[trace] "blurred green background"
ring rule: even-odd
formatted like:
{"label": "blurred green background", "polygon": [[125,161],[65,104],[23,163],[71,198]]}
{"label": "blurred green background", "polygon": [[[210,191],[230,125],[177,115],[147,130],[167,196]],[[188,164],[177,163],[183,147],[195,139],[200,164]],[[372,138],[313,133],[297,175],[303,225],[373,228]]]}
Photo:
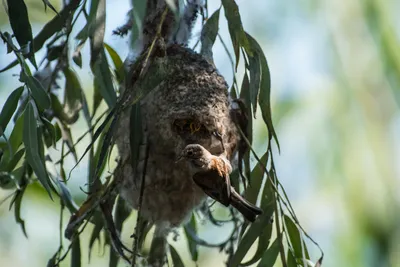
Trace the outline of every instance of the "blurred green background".
{"label": "blurred green background", "polygon": [[[272,79],[272,114],[281,146],[281,154],[276,153],[275,161],[279,179],[286,189],[302,225],[326,252],[323,266],[372,266],[400,266],[400,103],[400,18],[397,13],[400,8],[400,1],[362,0],[347,1],[343,0],[261,1],[237,0],[245,29],[261,43],[268,60]],[[9,200],[0,205],[0,266],[44,266],[57,249],[59,242],[59,203],[51,202],[40,186],[31,186],[22,203],[22,213],[29,239],[25,238],[20,228],[15,222],[13,213],[8,211]],[[123,24],[130,0],[114,0],[107,2],[106,40],[123,58],[128,54],[129,40],[112,35],[112,30]],[[51,10],[44,11],[42,0],[26,0],[34,34],[54,15]],[[11,91],[19,86],[18,79],[12,75],[20,73],[18,67],[0,74],[0,109]],[[85,230],[83,243],[83,266],[107,266],[108,253],[96,244],[89,265],[86,251],[90,231]],[[72,174],[69,186],[78,202],[86,196],[79,188],[85,184],[87,169],[84,160]],[[233,77],[229,60],[220,42],[216,43],[214,55],[217,67],[231,85]],[[218,250],[201,249],[199,266],[222,266]],[[91,74],[88,65],[88,57],[84,58],[83,70],[76,68],[86,93],[92,94]],[[228,230],[203,225],[199,235],[205,239],[223,239]],[[261,155],[266,149],[266,130],[260,122],[255,130],[255,148]],[[129,236],[133,230],[135,219],[133,214],[125,224],[123,239],[128,244],[132,243]],[[0,45],[0,69],[15,59],[12,54],[6,55],[6,46]],[[11,31],[4,8],[0,12],[0,30]],[[83,120],[72,127],[73,136],[79,137],[86,129]],[[182,236],[177,245],[181,255],[189,254]],[[221,15],[221,35],[229,39],[226,23]],[[310,243],[310,250],[315,261],[320,254]],[[0,200],[8,196],[12,191],[0,190]],[[79,155],[89,140],[85,138],[78,150]],[[188,266],[196,266],[186,255],[185,260]],[[211,10],[217,9],[218,1],[209,4]],[[58,10],[62,4],[57,1],[50,1]],[[65,168],[74,166],[72,156]],[[44,52],[39,52],[36,57],[39,63]],[[88,54],[88,44],[82,52]],[[66,212],[63,223],[69,219]],[[195,30],[194,40],[200,33]],[[56,155],[61,151],[52,151]]]}

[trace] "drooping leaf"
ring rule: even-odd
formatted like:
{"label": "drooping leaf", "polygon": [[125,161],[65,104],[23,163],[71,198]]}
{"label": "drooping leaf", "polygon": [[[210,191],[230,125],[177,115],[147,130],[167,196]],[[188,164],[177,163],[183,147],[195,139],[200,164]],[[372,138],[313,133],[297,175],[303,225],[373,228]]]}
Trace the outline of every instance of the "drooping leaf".
{"label": "drooping leaf", "polygon": [[146,2],[148,1],[136,0],[132,0],[132,4],[133,8],[132,10],[134,22],[132,26],[132,30],[131,41],[132,43],[142,36],[142,32],[144,19],[146,12],[146,6],[147,8]]}
{"label": "drooping leaf", "polygon": [[34,108],[33,103],[29,102],[26,109],[24,113],[24,123],[23,140],[25,145],[27,162],[29,163],[40,182],[46,190],[51,199],[51,190],[49,182],[49,178],[43,161],[41,159],[40,153],[40,149],[38,142],[38,138],[42,138],[38,134],[37,120],[34,113]]}
{"label": "drooping leaf", "polygon": [[6,172],[7,171],[11,172],[16,166],[24,154],[25,153],[25,149],[23,148],[14,154],[14,155],[8,163],[6,168]]}
{"label": "drooping leaf", "polygon": [[265,172],[265,170],[263,166],[265,166],[268,160],[268,151],[266,151],[266,153],[262,156],[261,161],[256,164],[251,173],[252,181],[252,186],[247,188],[246,192],[245,193],[245,198],[251,202],[251,203],[255,203],[256,201],[261,187]]}
{"label": "drooping leaf", "polygon": [[[252,259],[241,265],[247,266],[251,265],[257,262],[263,255],[269,246],[272,233],[273,224],[271,218],[272,220],[272,213],[270,219],[270,220],[265,226],[259,233],[258,244],[257,249]],[[275,204],[273,195],[274,193],[271,180],[269,178],[265,183],[261,198],[261,208],[264,210],[274,210],[274,206]]]}
{"label": "drooping leaf", "polygon": [[24,88],[25,87],[21,86],[16,89],[10,94],[5,103],[0,113],[0,128],[4,131],[6,128],[8,124],[18,105],[18,102]]}
{"label": "drooping leaf", "polygon": [[287,257],[286,262],[287,260],[287,266],[290,267],[297,267],[296,259],[294,255],[293,256],[293,252],[289,249],[287,251]]}
{"label": "drooping leaf", "polygon": [[188,233],[188,231],[192,231],[192,232],[196,233],[197,229],[196,224],[196,219],[194,216],[194,214],[193,213],[190,222],[184,226],[184,230],[187,238],[188,246],[191,256],[192,260],[196,262],[198,259],[198,248],[196,243],[190,237],[190,233]]}
{"label": "drooping leaf", "polygon": [[115,106],[117,100],[113,82],[112,80],[111,73],[109,67],[104,50],[103,48],[92,66],[92,70],[94,75],[95,90],[98,89],[101,95],[109,107],[111,108]]}
{"label": "drooping leaf", "polygon": [[26,238],[27,236],[28,238],[25,227],[25,223],[23,219],[21,217],[21,208],[22,198],[25,191],[25,187],[21,188],[23,189],[17,191],[13,198],[13,199],[10,204],[10,210],[12,206],[14,203],[14,213],[15,219],[18,224],[20,224],[22,230]]}
{"label": "drooping leaf", "polygon": [[171,256],[173,264],[174,267],[184,267],[183,261],[181,259],[178,252],[176,250],[172,245],[169,245]]}
{"label": "drooping leaf", "polygon": [[255,39],[248,34],[246,34],[253,51],[257,54],[260,60],[261,68],[261,77],[259,97],[258,102],[260,106],[262,114],[263,119],[267,126],[269,134],[269,138],[274,138],[279,150],[280,149],[279,142],[272,122],[271,109],[270,96],[271,82],[270,73],[267,61],[262,49]]}
{"label": "drooping leaf", "polygon": [[94,16],[94,19],[91,19],[89,25],[90,28],[89,33],[91,48],[91,65],[96,61],[100,55],[105,58],[103,44],[105,31],[106,11],[106,0],[96,0],[93,2],[98,2],[97,5],[96,10],[91,10],[90,17]]}
{"label": "drooping leaf", "polygon": [[274,242],[272,244],[264,254],[261,260],[257,266],[260,267],[273,267],[275,263],[279,253],[280,249],[279,238],[276,238]]}
{"label": "drooping leaf", "polygon": [[29,21],[28,13],[27,8],[23,0],[7,0],[8,12],[11,27],[16,38],[23,52],[23,54],[27,56],[35,67],[37,70],[37,67],[33,51],[33,38],[31,25]]}
{"label": "drooping leaf", "polygon": [[257,110],[257,106],[258,104],[260,87],[261,79],[261,70],[260,59],[258,55],[259,54],[254,53],[254,56],[248,56],[249,60],[249,64],[250,84],[249,89],[251,106],[253,107],[253,111],[254,117],[255,118]]}
{"label": "drooping leaf", "polygon": [[259,216],[255,222],[251,224],[247,232],[243,236],[228,266],[234,267],[240,265],[242,260],[245,256],[249,250],[252,245],[262,232],[268,230],[268,225],[270,224],[272,213],[273,215],[274,209],[271,205],[263,209],[263,214]]}
{"label": "drooping leaf", "polygon": [[71,261],[71,267],[80,267],[81,265],[81,251],[80,240],[80,236],[76,236],[72,242]]}
{"label": "drooping leaf", "polygon": [[124,77],[125,75],[123,62],[118,54],[112,47],[105,43],[104,42],[104,47],[105,47],[113,62],[115,69],[115,73],[118,83],[122,83],[124,81]]}
{"label": "drooping leaf", "polygon": [[212,48],[215,42],[218,33],[219,27],[219,19],[220,9],[217,9],[207,21],[203,27],[201,35],[201,54],[212,62],[213,56]]}
{"label": "drooping leaf", "polygon": [[65,87],[64,108],[64,112],[70,116],[73,117],[77,117],[78,113],[82,107],[82,88],[76,73],[71,69],[69,68],[65,68],[64,70],[65,80],[66,78]]}
{"label": "drooping leaf", "polygon": [[[302,240],[300,232],[300,230],[290,217],[286,215],[284,215],[284,222],[286,226],[287,231],[294,254],[294,256],[298,259],[303,259],[301,258],[309,259],[308,252],[307,248]],[[304,250],[305,255],[303,257],[303,248]]]}
{"label": "drooping leaf", "polygon": [[222,0],[222,4],[224,8],[226,18],[228,22],[228,26],[233,46],[236,59],[236,70],[239,62],[240,55],[239,53],[240,47],[244,47],[247,53],[251,55],[251,50],[250,50],[247,38],[243,28],[238,7],[234,0]]}
{"label": "drooping leaf", "polygon": [[53,11],[57,14],[58,14],[58,13],[54,7],[50,2],[49,0],[42,0],[44,4],[45,8],[45,12],[47,7],[47,6]]}
{"label": "drooping leaf", "polygon": [[50,107],[50,100],[49,96],[46,92],[46,91],[42,85],[35,77],[31,76],[28,75],[24,81],[27,85],[37,105],[42,109],[46,109]]}

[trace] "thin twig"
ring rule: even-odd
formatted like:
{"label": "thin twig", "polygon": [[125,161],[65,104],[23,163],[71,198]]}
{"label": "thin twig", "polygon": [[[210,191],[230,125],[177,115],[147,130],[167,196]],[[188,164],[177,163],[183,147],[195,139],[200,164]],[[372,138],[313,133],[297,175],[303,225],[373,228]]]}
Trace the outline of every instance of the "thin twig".
{"label": "thin twig", "polygon": [[133,237],[134,237],[133,247],[132,252],[133,250],[133,258],[131,264],[132,267],[136,266],[136,257],[138,248],[138,244],[139,236],[142,233],[139,233],[138,228],[139,230],[139,225],[141,225],[141,211],[143,199],[145,184],[145,178],[147,171],[147,165],[149,153],[149,149],[150,145],[148,143],[146,146],[145,158],[143,170],[142,175],[141,184],[138,207],[136,224]]}

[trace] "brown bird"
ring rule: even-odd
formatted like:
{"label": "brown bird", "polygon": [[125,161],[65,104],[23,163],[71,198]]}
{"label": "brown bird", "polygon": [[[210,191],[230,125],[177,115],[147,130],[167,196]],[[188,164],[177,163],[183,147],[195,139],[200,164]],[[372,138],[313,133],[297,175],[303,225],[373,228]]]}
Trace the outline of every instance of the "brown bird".
{"label": "brown bird", "polygon": [[232,205],[235,208],[249,221],[254,222],[256,218],[256,216],[261,214],[262,210],[249,202],[240,195],[231,185],[229,175],[232,170],[230,163],[226,160],[224,155],[218,156],[213,155],[202,146],[198,144],[190,144],[185,147],[177,161],[184,159],[189,161],[194,171],[193,180],[206,194],[215,200],[226,206]]}

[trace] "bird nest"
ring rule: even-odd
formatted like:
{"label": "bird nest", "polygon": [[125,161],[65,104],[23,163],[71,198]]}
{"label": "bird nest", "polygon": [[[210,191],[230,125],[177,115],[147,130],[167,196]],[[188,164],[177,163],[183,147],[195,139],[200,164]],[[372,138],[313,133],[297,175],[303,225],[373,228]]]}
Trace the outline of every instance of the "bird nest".
{"label": "bird nest", "polygon": [[[138,209],[140,191],[143,176],[144,186],[143,201],[141,207],[143,218],[157,224],[164,224],[167,228],[179,226],[190,216],[192,210],[199,206],[205,199],[205,194],[194,183],[190,174],[189,166],[183,162],[176,163],[176,159],[187,144],[199,144],[215,155],[225,154],[228,160],[232,160],[235,154],[239,136],[235,125],[230,114],[230,103],[227,83],[214,67],[200,55],[187,48],[177,45],[171,45],[165,49],[167,75],[162,82],[140,101],[140,114],[142,136],[136,168],[129,164],[137,151],[130,151],[131,132],[136,130],[131,127],[131,114],[129,110],[125,111],[120,118],[116,141],[121,156],[121,160],[116,170],[115,174],[122,182],[120,189],[121,196],[134,208]],[[126,90],[134,90],[129,85]]]}

